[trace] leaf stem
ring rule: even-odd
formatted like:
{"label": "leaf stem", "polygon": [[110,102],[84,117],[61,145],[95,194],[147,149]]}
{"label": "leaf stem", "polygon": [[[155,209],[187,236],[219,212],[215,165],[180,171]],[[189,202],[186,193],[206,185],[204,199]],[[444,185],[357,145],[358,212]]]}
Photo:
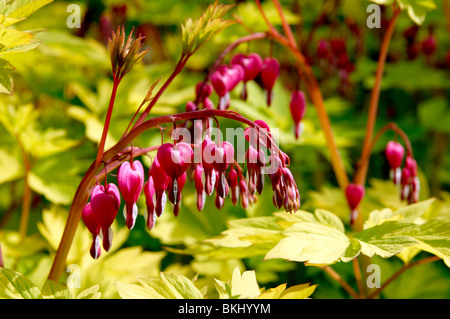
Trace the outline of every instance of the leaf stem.
{"label": "leaf stem", "polygon": [[358,257],[357,257],[352,261],[353,265],[353,269],[356,281],[358,286],[358,290],[360,298],[365,298],[366,296],[361,271]]}
{"label": "leaf stem", "polygon": [[428,263],[440,260],[441,258],[437,256],[432,256],[425,258],[409,264],[404,265],[401,269],[400,269],[385,282],[384,281],[383,285],[368,296],[368,299],[372,299],[379,295],[388,285],[398,277],[405,271],[408,269],[419,265]]}
{"label": "leaf stem", "polygon": [[[393,14],[383,38],[380,50],[378,62],[375,77],[375,82],[371,92],[371,95],[369,107],[365,138],[363,144],[363,149],[355,172],[353,181],[355,184],[364,185],[366,180],[368,167],[372,144],[372,138],[376,120],[382,79],[387,55],[389,47],[395,27],[396,20],[402,10],[395,6]],[[362,214],[358,214],[354,223],[354,229],[359,231],[363,229],[363,218]]]}
{"label": "leaf stem", "polygon": [[335,281],[339,283],[344,290],[351,296],[356,299],[360,298],[358,294],[342,277],[331,267],[327,265],[328,266],[324,266],[320,267],[320,268],[324,269],[326,273],[330,275]]}

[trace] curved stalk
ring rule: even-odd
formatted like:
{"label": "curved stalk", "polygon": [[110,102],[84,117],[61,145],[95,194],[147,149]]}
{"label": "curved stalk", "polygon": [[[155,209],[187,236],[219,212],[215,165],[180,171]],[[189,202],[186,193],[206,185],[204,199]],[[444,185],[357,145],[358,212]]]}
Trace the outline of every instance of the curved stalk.
{"label": "curved stalk", "polygon": [[[304,77],[308,92],[313,103],[316,109],[321,127],[324,133],[330,155],[331,162],[338,184],[342,191],[344,191],[349,183],[348,177],[344,167],[343,162],[336,144],[335,141],[329,118],[324,105],[323,98],[320,88],[311,68],[308,65],[305,58],[298,48],[296,43],[293,39],[291,31],[288,31],[289,39],[277,32],[266,16],[262,8],[259,0],[256,0],[257,5],[259,10],[269,27],[269,34],[272,38],[290,51],[294,56],[298,63],[298,69],[299,75]],[[278,11],[283,21],[283,29],[291,30],[285,19],[282,11]],[[273,1],[278,8],[279,5],[278,0],[273,0]]]}
{"label": "curved stalk", "polygon": [[[376,120],[378,108],[378,105],[384,68],[389,47],[395,27],[396,20],[402,10],[398,7],[394,7],[394,12],[382,41],[375,77],[375,82],[371,93],[365,139],[364,140],[362,153],[356,169],[353,182],[356,184],[364,185],[367,175],[369,160],[371,153],[372,138]],[[362,214],[358,214],[354,226],[355,230],[361,231],[363,227],[363,218]]]}

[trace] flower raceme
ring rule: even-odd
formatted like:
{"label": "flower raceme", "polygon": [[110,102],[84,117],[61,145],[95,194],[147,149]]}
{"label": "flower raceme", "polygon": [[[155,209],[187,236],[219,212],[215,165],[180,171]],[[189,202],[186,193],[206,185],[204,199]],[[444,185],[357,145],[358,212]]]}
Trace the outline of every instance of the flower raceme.
{"label": "flower raceme", "polygon": [[171,203],[174,216],[179,216],[182,199],[182,193],[189,176],[193,180],[197,197],[197,207],[199,211],[203,210],[207,196],[211,196],[215,192],[214,203],[219,210],[224,207],[226,198],[230,196],[232,205],[241,204],[245,209],[257,200],[256,195],[263,192],[265,175],[269,174],[274,192],[274,203],[277,208],[283,207],[287,212],[295,212],[300,206],[300,195],[292,174],[288,167],[290,163],[288,156],[277,148],[271,139],[270,127],[264,121],[255,121],[254,125],[246,129],[246,138],[250,142],[243,158],[237,162],[234,146],[229,142],[212,140],[208,133],[198,144],[181,142],[165,143],[159,147],[146,176],[140,160],[124,161],[119,168],[117,176],[119,188],[113,184],[97,185],[93,188],[90,199],[83,210],[82,217],[86,226],[93,236],[90,252],[93,258],[98,258],[101,253],[101,241],[106,252],[110,249],[112,242],[111,226],[119,210],[122,196],[124,203],[124,219],[129,230],[134,227],[138,213],[137,203],[141,194],[144,193],[146,206],[145,219],[149,231],[153,228],[157,219],[164,211],[167,200]]}
{"label": "flower raceme", "polygon": [[410,204],[415,203],[419,200],[420,184],[417,174],[417,161],[408,153],[405,160],[404,166],[402,169],[401,167],[405,151],[403,147],[399,142],[391,141],[386,144],[385,154],[390,167],[390,176],[394,183],[394,184],[399,185],[400,191],[400,197],[402,201],[405,200]]}

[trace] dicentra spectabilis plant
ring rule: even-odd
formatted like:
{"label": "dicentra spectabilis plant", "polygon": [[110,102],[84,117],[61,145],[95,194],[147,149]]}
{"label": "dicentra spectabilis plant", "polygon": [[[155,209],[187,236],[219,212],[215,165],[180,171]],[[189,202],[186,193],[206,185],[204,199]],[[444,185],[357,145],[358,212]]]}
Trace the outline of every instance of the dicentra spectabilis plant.
{"label": "dicentra spectabilis plant", "polygon": [[[337,217],[322,211],[310,216],[303,212],[300,217],[283,214],[289,217],[276,224],[273,229],[267,228],[269,241],[274,233],[279,237],[265,257],[298,261],[321,266],[354,298],[376,297],[384,287],[371,293],[363,285],[359,262],[366,266],[375,253],[385,258],[393,256],[419,239],[420,226],[408,222],[408,217],[383,212],[383,216],[372,216],[365,222],[363,211],[370,158],[376,143],[386,131],[393,131],[396,136],[384,149],[391,179],[398,188],[398,197],[407,204],[418,203],[419,196],[418,166],[408,137],[396,124],[388,123],[374,135],[381,84],[387,54],[397,18],[404,7],[395,4],[383,35],[373,88],[370,96],[366,132],[362,145],[362,150],[351,181],[338,148],[313,64],[318,62],[320,71],[339,80],[339,87],[346,95],[350,90],[350,75],[355,68],[351,47],[343,36],[333,36],[328,39],[321,38],[315,48],[316,57],[307,56],[307,44],[297,41],[278,0],[271,0],[281,21],[282,32],[275,27],[265,13],[260,1],[255,0],[258,10],[268,27],[267,31],[252,33],[230,43],[209,69],[204,79],[195,85],[195,99],[184,102],[185,112],[149,118],[149,114],[167,88],[182,70],[191,56],[211,38],[233,22],[222,18],[232,6],[212,4],[196,22],[188,18],[182,26],[182,53],[173,71],[154,94],[156,83],[152,85],[118,142],[106,151],[104,149],[117,89],[122,79],[143,57],[141,37],[125,36],[123,29],[118,29],[109,42],[113,77],[113,87],[96,158],[84,176],[76,192],[62,238],[49,277],[56,280],[61,276],[76,228],[81,218],[92,235],[90,254],[96,260],[101,254],[101,246],[106,251],[110,250],[113,236],[111,227],[122,204],[126,226],[131,230],[139,217],[137,203],[143,192],[145,197],[145,217],[147,228],[151,231],[165,210],[171,208],[175,217],[183,214],[184,188],[190,182],[195,189],[196,208],[204,214],[205,201],[213,201],[218,210],[223,209],[227,200],[246,209],[264,192],[265,178],[270,178],[273,205],[278,209],[292,213],[297,212],[301,204],[301,195],[290,166],[297,164],[280,147],[269,125],[261,119],[248,119],[234,109],[233,100],[235,96],[248,101],[251,81],[265,94],[265,106],[270,106],[279,101],[273,96],[276,82],[290,88],[290,100],[283,107],[294,123],[294,134],[299,144],[306,107],[306,96],[316,111],[325,142],[327,154],[341,192],[348,205],[348,215],[353,236],[347,236],[342,221]],[[220,118],[224,118],[244,127],[245,156],[239,158],[234,144],[213,133],[220,130]],[[339,261],[353,263],[358,292],[345,282],[329,265]],[[234,53],[239,44],[268,39],[271,46],[270,54],[260,52]],[[161,128],[161,143],[139,147],[136,142],[137,137],[148,130]],[[295,70],[304,90],[293,89],[292,75],[286,72],[285,65]],[[427,56],[434,54],[433,39],[428,38],[421,47]],[[405,35],[409,47],[415,43],[415,29]],[[360,38],[360,33],[352,22],[346,21],[352,35]],[[168,141],[163,132],[162,126],[174,127]],[[145,155],[152,159],[147,168],[143,166],[139,158]],[[109,175],[117,175],[118,186],[106,182]],[[289,53],[293,58],[292,66],[284,56]],[[264,242],[265,238],[258,233],[258,240]],[[370,227],[380,228],[380,235]],[[390,227],[382,226],[386,219]],[[321,249],[326,252],[326,257],[320,254]]]}
{"label": "dicentra spectabilis plant", "polygon": [[[262,121],[251,121],[235,112],[226,110],[230,103],[230,94],[240,82],[245,86],[240,98],[246,98],[245,84],[261,75],[264,88],[270,92],[279,73],[279,63],[273,58],[266,59],[264,64],[259,54],[235,55],[229,65],[223,63],[223,57],[219,58],[205,81],[196,85],[196,99],[187,103],[185,113],[164,116],[146,120],[148,114],[166,88],[181,71],[190,56],[209,39],[204,34],[214,35],[231,22],[220,19],[231,7],[215,4],[209,7],[194,29],[191,19],[183,26],[183,50],[181,58],[174,71],[156,94],[152,96],[153,85],[117,144],[105,152],[104,147],[118,86],[125,75],[143,58],[145,51],[141,51],[141,37],[125,36],[123,29],[118,29],[109,42],[114,85],[96,159],[85,175],[76,193],[67,224],[50,276],[59,276],[80,216],[93,236],[91,251],[92,258],[98,258],[101,253],[99,242],[103,240],[103,247],[107,252],[112,244],[111,226],[120,208],[121,197],[124,203],[124,216],[127,227],[132,230],[138,217],[137,202],[143,190],[146,204],[146,224],[149,229],[153,228],[168,202],[172,205],[175,217],[181,212],[182,193],[185,183],[190,181],[192,175],[197,193],[197,208],[202,211],[207,196],[215,195],[215,204],[218,209],[222,209],[226,198],[231,197],[232,204],[237,205],[239,197],[244,208],[255,201],[255,192],[261,195],[264,185],[265,170],[269,168],[263,150],[272,158],[281,157],[279,161],[271,161],[281,166],[275,168],[280,174],[277,190],[278,203],[290,212],[294,212],[301,206],[298,188],[288,167],[285,154],[281,152],[270,133],[268,125]],[[139,148],[132,144],[135,138],[145,131],[163,124],[173,124],[175,133],[176,122],[192,122],[196,133],[200,133],[201,138],[186,137],[146,148]],[[250,143],[244,163],[238,163],[235,157],[234,145],[227,141],[213,140],[211,135],[214,119],[219,130],[217,117],[223,117],[247,125],[246,138]],[[156,151],[147,174],[138,157]],[[112,183],[106,184],[106,177],[119,166],[117,174],[118,187]],[[209,98],[213,89],[220,99],[216,109]],[[98,184],[103,177],[106,186]],[[143,106],[147,107],[139,114]]]}

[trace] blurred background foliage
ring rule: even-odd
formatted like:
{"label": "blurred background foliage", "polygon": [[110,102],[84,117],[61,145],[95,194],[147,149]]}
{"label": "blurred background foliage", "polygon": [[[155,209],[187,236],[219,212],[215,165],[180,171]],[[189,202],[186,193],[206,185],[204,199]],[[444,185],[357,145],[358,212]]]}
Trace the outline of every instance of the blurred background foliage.
{"label": "blurred background foliage", "polygon": [[[0,240],[6,268],[12,268],[43,284],[59,241],[70,204],[79,182],[95,156],[112,87],[107,38],[117,26],[124,25],[128,34],[132,31],[146,35],[144,48],[151,48],[142,63],[124,78],[119,88],[106,147],[118,140],[151,84],[170,74],[181,52],[180,25],[187,17],[198,18],[210,2],[201,0],[179,1],[109,0],[63,1],[59,0],[46,5],[17,25],[20,30],[46,30],[33,36],[41,44],[28,52],[1,52],[2,57],[13,65],[13,95],[0,95]],[[191,183],[186,184],[180,216],[174,218],[169,206],[150,233],[146,230],[144,218],[145,202],[142,195],[139,203],[140,215],[132,232],[126,230],[122,216],[118,214],[112,251],[94,262],[89,255],[90,236],[84,225],[80,226],[67,263],[81,266],[82,289],[98,283],[103,297],[118,297],[115,281],[129,283],[141,276],[155,276],[161,271],[184,275],[190,278],[200,275],[196,282],[199,287],[208,287],[214,297],[212,277],[227,282],[236,266],[243,270],[254,268],[260,287],[274,287],[284,282],[289,286],[307,282],[318,284],[313,298],[343,298],[346,294],[319,269],[281,260],[261,261],[264,254],[249,256],[245,250],[230,252],[227,258],[204,258],[194,255],[176,253],[176,249],[192,247],[228,229],[230,220],[249,217],[272,216],[277,210],[272,203],[272,195],[268,184],[256,203],[246,211],[227,202],[222,210],[216,210],[213,198],[207,199],[205,209],[198,213],[195,202],[195,189]],[[413,59],[408,58],[403,32],[414,24],[405,13],[400,16],[389,52],[382,85],[377,128],[393,121],[409,135],[419,167],[421,183],[421,200],[437,196],[442,214],[450,214],[450,154],[448,147],[450,132],[450,58],[449,17],[444,14],[441,1],[436,1],[437,9],[430,12],[416,34],[418,46],[432,29],[437,40],[437,50],[430,60],[421,52]],[[347,172],[351,176],[364,139],[367,110],[383,29],[370,29],[366,27],[368,1],[287,0],[282,2],[288,20],[293,26],[318,77],[334,132]],[[232,95],[231,107],[252,120],[263,119],[273,128],[277,128],[281,147],[291,157],[291,167],[302,197],[302,209],[312,211],[316,208],[325,208],[338,215],[348,225],[349,212],[344,198],[337,186],[329,161],[329,156],[313,105],[309,104],[304,121],[304,131],[301,140],[295,140],[289,108],[290,93],[298,80],[292,65],[293,59],[277,45],[266,39],[239,46],[235,52],[257,52],[265,57],[271,53],[281,61],[282,75],[275,87],[273,105],[267,108],[263,90],[255,83],[248,83],[249,97],[246,102],[239,99],[240,86]],[[195,97],[195,85],[203,79],[208,69],[228,44],[249,32],[267,29],[253,1],[223,1],[219,3],[236,5],[228,15],[242,22],[234,24],[215,37],[194,55],[151,112],[151,116],[183,112],[187,101]],[[433,263],[408,270],[402,277],[410,289],[404,289],[400,280],[384,291],[382,297],[391,298],[427,297],[450,297],[450,273],[444,265]],[[402,206],[395,189],[388,180],[388,166],[383,153],[385,143],[394,137],[388,133],[376,144],[370,163],[367,195],[362,205],[363,213],[386,207],[397,208]],[[326,75],[314,56],[318,40],[332,37],[344,37],[353,67],[347,87],[338,75]],[[31,164],[27,177],[31,193],[31,209],[26,238],[21,240],[18,232],[25,177],[25,156]],[[78,4],[81,9],[81,28],[67,28],[68,4]],[[141,135],[134,145],[146,147],[160,143],[159,129]],[[400,259],[387,260],[377,258],[384,277],[393,272],[403,263]],[[263,1],[263,6],[273,24],[279,27],[280,21],[271,1]],[[333,267],[351,282],[351,264],[338,263]],[[323,12],[327,18],[324,24],[314,24]],[[234,127],[234,123],[223,121],[221,127]],[[147,168],[152,160],[143,156]],[[359,33],[354,33],[349,26],[355,26]],[[383,9],[383,23],[387,14]]]}

